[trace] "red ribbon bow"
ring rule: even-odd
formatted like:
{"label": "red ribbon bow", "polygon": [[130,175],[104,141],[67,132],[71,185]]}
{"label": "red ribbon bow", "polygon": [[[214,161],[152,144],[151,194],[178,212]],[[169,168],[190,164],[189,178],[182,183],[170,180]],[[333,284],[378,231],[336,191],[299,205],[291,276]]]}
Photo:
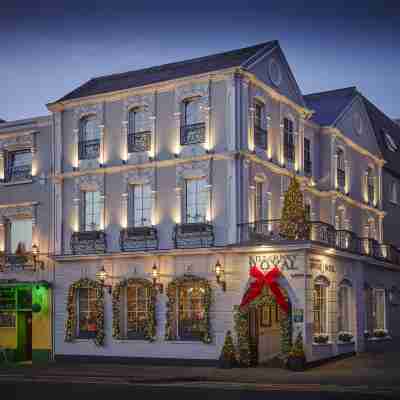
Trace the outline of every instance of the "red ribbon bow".
{"label": "red ribbon bow", "polygon": [[255,279],[250,283],[250,286],[245,294],[242,300],[240,307],[244,307],[245,306],[260,295],[264,286],[269,287],[271,291],[274,295],[278,304],[285,313],[288,313],[289,307],[288,300],[284,297],[277,281],[280,276],[281,276],[281,272],[276,266],[270,271],[265,274],[258,268],[255,266],[251,266],[249,273],[250,277]]}

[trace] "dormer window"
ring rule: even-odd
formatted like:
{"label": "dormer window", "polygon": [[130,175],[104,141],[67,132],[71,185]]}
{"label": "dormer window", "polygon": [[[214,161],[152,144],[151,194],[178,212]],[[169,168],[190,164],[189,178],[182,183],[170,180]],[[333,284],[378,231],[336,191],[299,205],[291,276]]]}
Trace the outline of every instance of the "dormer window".
{"label": "dormer window", "polygon": [[79,160],[93,159],[97,159],[100,154],[100,130],[96,122],[95,116],[88,116],[83,118],[80,122],[79,139]]}
{"label": "dormer window", "polygon": [[203,120],[201,109],[201,97],[195,97],[185,100],[183,103],[183,116],[181,130],[181,145],[190,145],[197,144],[205,142],[205,124]]}
{"label": "dormer window", "polygon": [[129,111],[128,122],[128,153],[132,153],[139,152],[149,151],[151,146],[151,131],[146,129],[146,113],[145,109],[141,108],[136,108]]}
{"label": "dormer window", "polygon": [[18,182],[32,179],[32,153],[31,149],[22,149],[24,150],[11,151],[7,152],[7,164],[5,174],[5,182]]}

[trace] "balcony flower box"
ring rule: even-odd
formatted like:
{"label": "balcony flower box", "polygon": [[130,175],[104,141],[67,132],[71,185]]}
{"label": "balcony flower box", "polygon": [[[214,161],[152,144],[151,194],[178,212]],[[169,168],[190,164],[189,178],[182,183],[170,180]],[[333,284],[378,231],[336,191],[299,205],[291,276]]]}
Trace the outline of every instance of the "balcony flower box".
{"label": "balcony flower box", "polygon": [[329,335],[325,334],[318,334],[314,335],[314,343],[317,344],[328,344],[329,340]]}
{"label": "balcony flower box", "polygon": [[388,337],[388,331],[384,329],[375,329],[373,332],[373,337],[379,339],[384,339]]}
{"label": "balcony flower box", "polygon": [[351,343],[353,341],[354,335],[352,333],[348,332],[339,332],[338,336],[338,340],[342,343]]}

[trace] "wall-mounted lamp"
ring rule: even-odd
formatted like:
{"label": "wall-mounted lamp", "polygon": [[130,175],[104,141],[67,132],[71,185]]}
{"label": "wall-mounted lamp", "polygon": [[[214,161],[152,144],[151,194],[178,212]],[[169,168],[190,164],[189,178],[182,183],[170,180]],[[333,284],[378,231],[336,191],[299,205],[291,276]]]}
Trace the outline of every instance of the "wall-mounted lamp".
{"label": "wall-mounted lamp", "polygon": [[224,292],[226,291],[226,286],[225,273],[224,269],[220,263],[218,259],[217,262],[215,266],[215,272],[217,284],[221,287]]}
{"label": "wall-mounted lamp", "polygon": [[36,271],[37,266],[42,270],[44,270],[44,262],[39,260],[39,247],[37,244],[33,244],[32,247],[32,255],[34,263],[34,270]]}
{"label": "wall-mounted lamp", "polygon": [[153,285],[156,289],[158,291],[161,293],[163,293],[163,285],[160,281],[159,283],[159,271],[157,267],[156,263],[154,263],[152,269],[152,273]]}
{"label": "wall-mounted lamp", "polygon": [[108,289],[108,293],[111,294],[112,292],[112,285],[106,284],[106,280],[109,278],[113,279],[107,273],[103,265],[102,268],[97,271],[96,274],[96,278],[97,282],[101,284],[104,287]]}

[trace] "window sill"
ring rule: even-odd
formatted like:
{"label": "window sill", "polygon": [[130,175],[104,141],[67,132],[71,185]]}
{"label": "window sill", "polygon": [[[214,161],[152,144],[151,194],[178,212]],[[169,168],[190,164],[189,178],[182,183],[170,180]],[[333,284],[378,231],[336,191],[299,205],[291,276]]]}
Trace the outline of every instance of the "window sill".
{"label": "window sill", "polygon": [[27,179],[29,180],[24,180],[12,182],[5,182],[1,183],[1,186],[10,186],[21,185],[33,183],[33,179]]}
{"label": "window sill", "polygon": [[319,343],[313,342],[312,345],[316,347],[322,346],[322,347],[326,346],[324,347],[328,346],[332,346],[334,344],[330,341],[326,342],[328,343]]}

